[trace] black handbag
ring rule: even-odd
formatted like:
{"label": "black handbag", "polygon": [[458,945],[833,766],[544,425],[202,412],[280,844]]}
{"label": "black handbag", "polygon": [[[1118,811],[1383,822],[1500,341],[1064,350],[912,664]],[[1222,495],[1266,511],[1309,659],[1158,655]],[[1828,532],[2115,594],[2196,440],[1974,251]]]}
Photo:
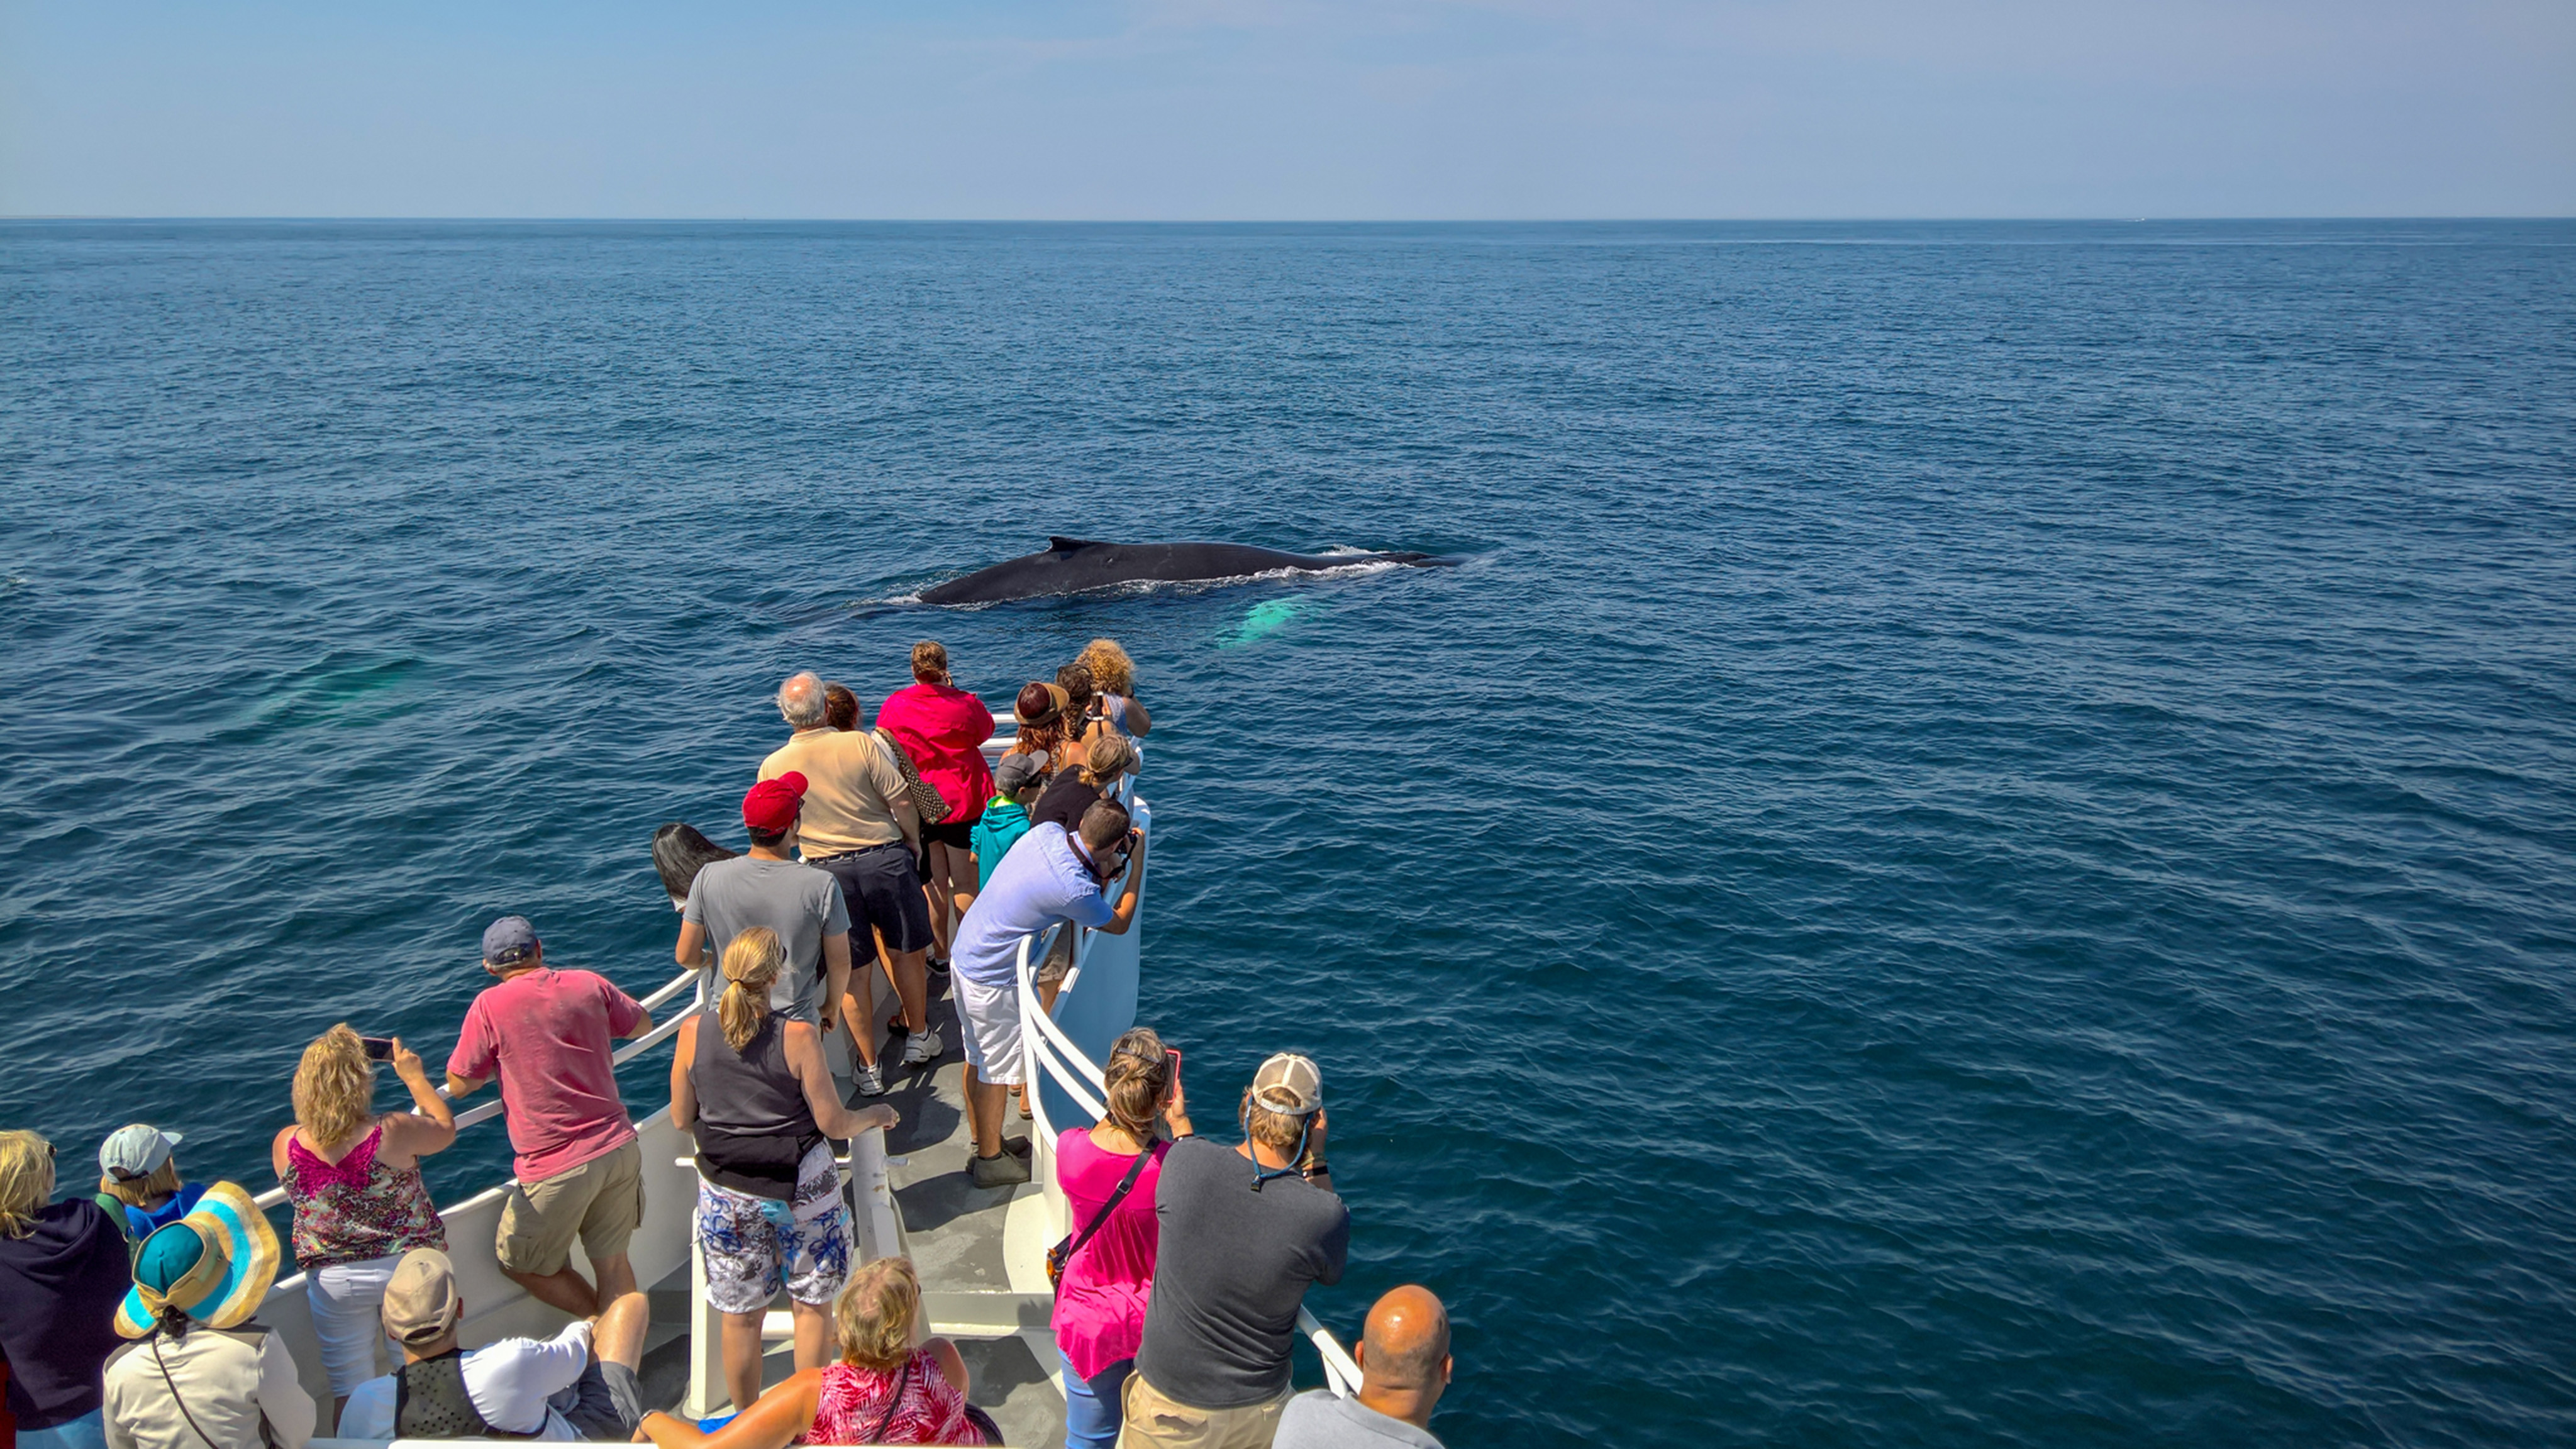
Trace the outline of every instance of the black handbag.
{"label": "black handbag", "polygon": [[1078,1237],[1068,1235],[1048,1250],[1045,1266],[1052,1290],[1060,1287],[1060,1280],[1070,1259],[1105,1223],[1109,1216],[1133,1187],[1146,1163],[1152,1156],[1152,1144],[1148,1143],[1128,1170],[1113,1193]]}

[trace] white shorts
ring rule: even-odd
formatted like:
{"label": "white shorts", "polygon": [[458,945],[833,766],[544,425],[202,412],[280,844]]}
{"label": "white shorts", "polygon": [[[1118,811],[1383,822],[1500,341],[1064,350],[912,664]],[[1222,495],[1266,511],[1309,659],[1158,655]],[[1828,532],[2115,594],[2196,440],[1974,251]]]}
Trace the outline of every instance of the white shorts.
{"label": "white shorts", "polygon": [[380,1340],[386,1345],[388,1362],[397,1367],[403,1362],[399,1346],[383,1334],[381,1306],[387,1285],[400,1258],[396,1255],[356,1262],[332,1264],[309,1270],[306,1278],[309,1309],[325,1372],[334,1397],[346,1397],[359,1384],[379,1375],[376,1345]]}
{"label": "white shorts", "polygon": [[952,992],[959,1016],[966,1062],[986,1084],[1019,1085],[1022,1080],[1022,1025],[1015,986],[988,987],[972,981],[960,974],[953,979]]}

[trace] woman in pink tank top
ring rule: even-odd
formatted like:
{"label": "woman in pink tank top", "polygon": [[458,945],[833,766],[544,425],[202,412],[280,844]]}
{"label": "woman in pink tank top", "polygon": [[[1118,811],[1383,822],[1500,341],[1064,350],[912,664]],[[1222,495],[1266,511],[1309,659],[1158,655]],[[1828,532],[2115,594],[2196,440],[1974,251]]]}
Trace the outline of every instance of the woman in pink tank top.
{"label": "woman in pink tank top", "polygon": [[[1051,1322],[1064,1367],[1068,1449],[1108,1449],[1120,1435],[1122,1386],[1132,1369],[1150,1296],[1159,1240],[1155,1204],[1161,1159],[1169,1144],[1156,1139],[1158,1116],[1176,1135],[1191,1132],[1173,1056],[1154,1030],[1139,1027],[1120,1036],[1103,1068],[1107,1116],[1090,1129],[1072,1128],[1060,1135],[1055,1154],[1056,1177],[1068,1201],[1070,1232],[1080,1244],[1065,1263]],[[1085,1241],[1081,1236],[1096,1219],[1100,1226]],[[1135,1173],[1123,1196],[1118,1190]]]}
{"label": "woman in pink tank top", "polygon": [[373,1067],[361,1037],[342,1023],[308,1046],[299,1064],[291,1093],[298,1122],[275,1135],[271,1162],[293,1205],[290,1245],[306,1276],[309,1305],[334,1398],[342,1407],[357,1384],[373,1376],[380,1303],[399,1255],[415,1247],[446,1248],[445,1228],[423,1181],[418,1159],[445,1150],[456,1137],[452,1110],[430,1085],[419,1057],[394,1040],[390,1057],[420,1112],[372,1115]]}

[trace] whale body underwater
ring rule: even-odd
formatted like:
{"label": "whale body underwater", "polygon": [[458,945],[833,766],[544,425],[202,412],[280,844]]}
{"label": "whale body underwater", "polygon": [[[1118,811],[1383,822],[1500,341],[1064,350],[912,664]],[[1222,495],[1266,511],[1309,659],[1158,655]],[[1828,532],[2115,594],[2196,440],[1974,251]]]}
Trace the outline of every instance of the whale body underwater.
{"label": "whale body underwater", "polygon": [[1392,552],[1309,555],[1228,543],[1196,542],[1127,544],[1053,537],[1047,550],[1000,563],[922,591],[918,597],[923,604],[942,605],[999,602],[1069,594],[1139,582],[1187,582],[1240,578],[1286,570],[1316,572],[1375,562],[1428,567],[1451,565],[1458,560],[1414,552]]}

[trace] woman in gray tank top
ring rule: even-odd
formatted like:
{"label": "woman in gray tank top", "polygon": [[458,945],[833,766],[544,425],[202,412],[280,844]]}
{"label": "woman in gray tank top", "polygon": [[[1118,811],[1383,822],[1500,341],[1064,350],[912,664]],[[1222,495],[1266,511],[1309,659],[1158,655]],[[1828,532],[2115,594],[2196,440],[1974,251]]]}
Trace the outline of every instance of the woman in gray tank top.
{"label": "woman in gray tank top", "polygon": [[762,1315],[782,1285],[792,1300],[797,1367],[818,1368],[832,1360],[831,1305],[850,1268],[852,1232],[830,1141],[898,1123],[895,1109],[880,1103],[856,1112],[844,1105],[824,1059],[819,1031],[810,1023],[771,1012],[768,991],[786,962],[779,936],[767,928],[751,928],[729,942],[720,967],[728,984],[718,1000],[686,1020],[675,1037],[670,1114],[676,1126],[695,1135],[700,1184],[695,1226],[707,1269],[709,1301],[723,1313],[724,1374],[737,1410],[759,1395]]}

